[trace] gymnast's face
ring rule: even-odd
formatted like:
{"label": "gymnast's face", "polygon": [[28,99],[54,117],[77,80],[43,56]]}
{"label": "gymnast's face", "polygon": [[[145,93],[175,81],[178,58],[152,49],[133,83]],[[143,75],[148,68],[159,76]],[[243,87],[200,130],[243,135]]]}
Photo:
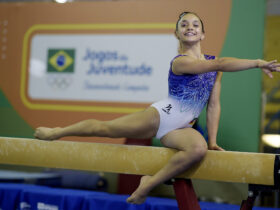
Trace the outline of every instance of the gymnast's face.
{"label": "gymnast's face", "polygon": [[177,29],[175,34],[179,41],[189,43],[199,42],[204,39],[204,34],[202,29],[202,25],[200,19],[195,15],[191,13],[189,13],[185,15],[179,20]]}

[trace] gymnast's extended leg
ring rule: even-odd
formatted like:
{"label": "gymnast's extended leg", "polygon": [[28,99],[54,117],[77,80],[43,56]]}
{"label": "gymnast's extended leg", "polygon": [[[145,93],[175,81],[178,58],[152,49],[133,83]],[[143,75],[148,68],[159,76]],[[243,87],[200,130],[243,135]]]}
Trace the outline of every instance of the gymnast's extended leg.
{"label": "gymnast's extended leg", "polygon": [[185,171],[195,164],[202,160],[205,155],[207,151],[207,146],[206,142],[201,134],[195,130],[191,128],[187,128],[175,130],[170,132],[161,139],[161,142],[167,147],[174,148],[179,150],[169,161],[166,165],[153,176],[143,176],[139,186],[136,190],[127,200],[127,202],[135,204],[140,204],[144,202],[149,191],[159,184],[160,184],[168,180]]}
{"label": "gymnast's extended leg", "polygon": [[128,138],[145,139],[154,137],[156,135],[159,125],[159,115],[157,111],[154,107],[150,107],[143,111],[131,114],[109,121],[101,121],[93,119],[85,120],[66,127],[60,128],[52,128],[40,127],[35,130],[34,136],[39,139],[50,140],[58,139],[67,136],[96,136],[101,137],[122,138],[120,137]]}

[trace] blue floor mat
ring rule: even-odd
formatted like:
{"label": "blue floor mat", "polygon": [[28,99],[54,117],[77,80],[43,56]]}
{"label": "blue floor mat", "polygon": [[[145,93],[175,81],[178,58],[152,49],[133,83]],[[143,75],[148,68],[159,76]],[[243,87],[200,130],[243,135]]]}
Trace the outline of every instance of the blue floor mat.
{"label": "blue floor mat", "polygon": [[[179,210],[175,199],[160,198],[154,197],[148,197],[145,203],[141,205],[133,205],[126,203],[127,195],[119,195],[102,192],[98,192],[83,190],[64,189],[33,185],[23,184],[14,184],[0,183],[0,209],[5,210],[15,209],[24,210],[50,209],[55,210],[132,210]],[[201,210],[239,210],[240,206],[236,205],[222,204],[207,202],[200,202]],[[253,210],[275,210],[275,208],[254,207]]]}

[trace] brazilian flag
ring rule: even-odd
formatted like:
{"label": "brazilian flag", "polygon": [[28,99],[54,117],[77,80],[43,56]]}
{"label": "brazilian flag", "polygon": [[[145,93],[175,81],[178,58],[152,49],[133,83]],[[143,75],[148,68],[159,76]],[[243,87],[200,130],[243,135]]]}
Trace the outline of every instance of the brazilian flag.
{"label": "brazilian flag", "polygon": [[70,73],[74,72],[75,51],[75,49],[48,49],[48,65],[47,72],[58,73],[62,72],[65,73]]}

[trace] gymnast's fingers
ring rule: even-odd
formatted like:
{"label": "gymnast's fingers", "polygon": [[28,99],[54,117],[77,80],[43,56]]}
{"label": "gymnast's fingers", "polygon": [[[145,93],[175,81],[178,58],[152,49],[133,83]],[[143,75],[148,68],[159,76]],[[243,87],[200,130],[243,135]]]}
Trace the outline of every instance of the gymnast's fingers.
{"label": "gymnast's fingers", "polygon": [[272,79],[273,77],[272,72],[270,70],[266,69],[262,69],[262,71]]}
{"label": "gymnast's fingers", "polygon": [[269,61],[267,64],[267,66],[269,66],[277,62],[277,60],[271,60],[273,61]]}
{"label": "gymnast's fingers", "polygon": [[276,64],[274,65],[273,66],[273,70],[277,72],[279,72],[280,70],[280,64]]}
{"label": "gymnast's fingers", "polygon": [[275,72],[279,72],[280,70],[280,68],[278,68],[274,66],[271,68],[271,71]]}
{"label": "gymnast's fingers", "polygon": [[223,148],[218,146],[217,150],[220,151],[225,151]]}
{"label": "gymnast's fingers", "polygon": [[273,65],[276,67],[280,67],[280,63],[277,63]]}
{"label": "gymnast's fingers", "polygon": [[268,68],[272,69],[276,69],[276,68],[280,67],[280,64],[278,63],[274,64],[271,64],[267,66]]}

